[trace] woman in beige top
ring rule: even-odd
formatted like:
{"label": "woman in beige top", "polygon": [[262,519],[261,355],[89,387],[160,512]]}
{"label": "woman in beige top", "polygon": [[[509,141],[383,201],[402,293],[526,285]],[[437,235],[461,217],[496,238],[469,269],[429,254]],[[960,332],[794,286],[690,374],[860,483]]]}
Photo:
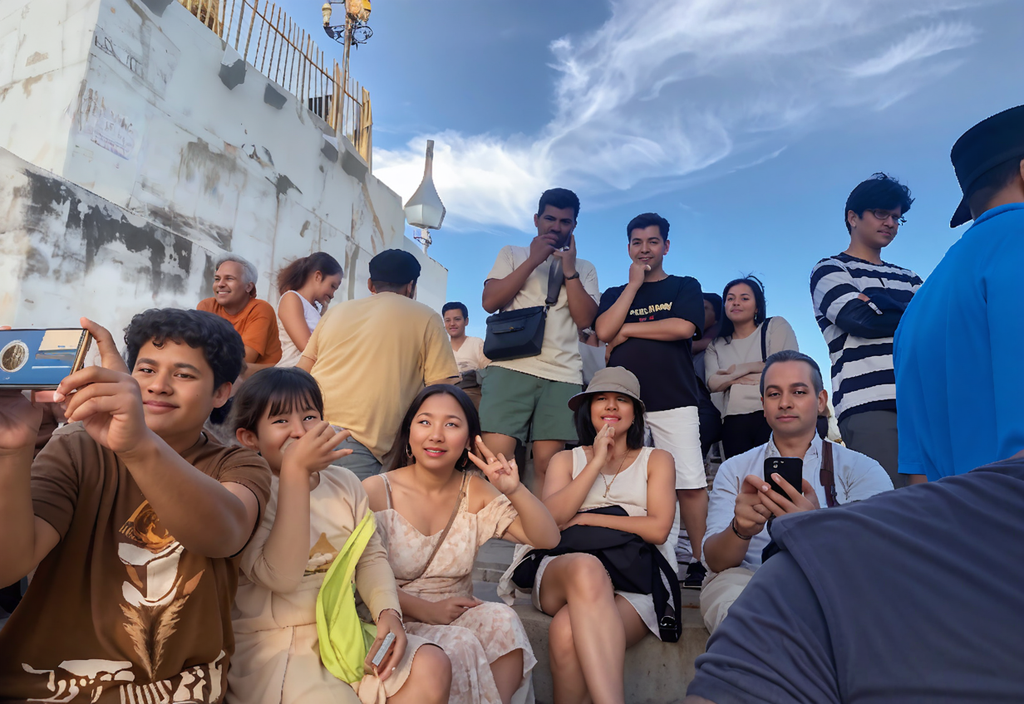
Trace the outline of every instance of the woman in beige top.
{"label": "woman in beige top", "polygon": [[729,282],[723,292],[724,318],[718,335],[707,348],[704,358],[707,387],[711,393],[724,392],[724,407],[722,423],[722,440],[725,459],[767,443],[771,433],[763,412],[760,388],[761,373],[768,356],[782,350],[798,350],[795,333],[783,317],[767,318],[763,285],[756,277],[749,276]]}
{"label": "woman in beige top", "polygon": [[[478,548],[491,537],[554,548],[561,534],[546,507],[521,484],[515,462],[492,454],[479,438],[480,423],[470,399],[461,389],[448,385],[433,385],[420,392],[403,420],[397,443],[406,453],[389,472],[363,480],[372,507],[377,513],[378,529],[399,585],[399,598],[410,634],[440,645],[452,661],[451,704],[504,704],[532,701],[529,675],[536,662],[524,629],[515,612],[504,604],[479,601],[473,597],[472,571]],[[468,452],[475,438],[479,456]],[[487,477],[470,470],[472,461]]]}
{"label": "woman in beige top", "polygon": [[[292,367],[259,370],[243,385],[235,399],[232,419],[238,442],[261,453],[273,472],[272,495],[260,524],[241,557],[241,574],[233,612],[235,651],[228,674],[227,701],[241,704],[436,703],[448,702],[451,670],[447,655],[423,639],[405,635],[395,581],[379,538],[373,536],[357,561],[354,583],[377,625],[377,639],[367,651],[363,680],[351,684],[337,679],[321,663],[316,617],[317,596],[331,565],[370,507],[359,480],[348,470],[331,464],[352,451],[334,449],[347,433],[337,434],[322,418],[323,401],[318,386],[308,373]],[[393,647],[377,669],[369,662],[388,632],[396,635]]]}

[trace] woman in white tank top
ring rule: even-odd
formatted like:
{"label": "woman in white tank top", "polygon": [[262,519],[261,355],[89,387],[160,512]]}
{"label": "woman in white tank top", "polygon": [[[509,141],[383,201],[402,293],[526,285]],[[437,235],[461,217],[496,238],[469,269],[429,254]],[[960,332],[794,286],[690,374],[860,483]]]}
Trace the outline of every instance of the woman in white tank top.
{"label": "woman in white tank top", "polygon": [[[656,546],[672,566],[675,562],[673,548],[666,544],[675,516],[675,471],[672,456],[664,450],[643,447],[644,425],[639,383],[632,373],[618,366],[597,371],[586,391],[570,399],[581,447],[561,452],[551,460],[543,489],[545,504],[562,530],[571,525],[603,526],[633,533]],[[623,672],[625,651],[650,632],[660,635],[652,596],[615,591],[603,564],[593,554],[575,553],[542,559],[535,578],[532,596],[535,607],[553,617],[548,634],[555,701],[583,701],[597,692],[609,701],[624,702]],[[629,516],[616,516],[582,513],[590,509],[614,505],[622,507]],[[508,580],[503,578],[502,592],[508,592]],[[506,577],[517,565],[515,560]]]}
{"label": "woman in white tank top", "polygon": [[286,367],[296,366],[309,339],[324,311],[341,283],[343,273],[341,265],[329,253],[318,252],[296,260],[281,270],[278,276],[278,289],[281,297],[278,304],[278,324],[283,356],[277,366]]}

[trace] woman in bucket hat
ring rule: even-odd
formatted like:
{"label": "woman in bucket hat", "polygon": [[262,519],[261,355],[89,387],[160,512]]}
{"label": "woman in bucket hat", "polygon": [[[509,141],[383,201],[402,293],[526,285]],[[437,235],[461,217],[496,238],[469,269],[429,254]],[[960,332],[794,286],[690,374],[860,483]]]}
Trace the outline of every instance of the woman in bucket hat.
{"label": "woman in bucket hat", "polygon": [[[581,446],[555,455],[549,467],[542,499],[562,530],[573,525],[602,526],[636,534],[654,546],[674,565],[674,552],[666,542],[675,516],[675,471],[672,456],[664,450],[643,447],[644,425],[639,383],[632,373],[619,366],[598,371],[585,391],[569,399]],[[541,559],[532,588],[533,606],[554,617],[549,628],[549,649],[555,701],[583,701],[588,694],[601,693],[612,701],[624,701],[623,673],[625,650],[651,632],[659,636],[658,620],[651,595],[616,592],[602,563],[591,554],[574,553]],[[501,584],[503,595],[511,594],[510,575],[529,548],[522,545]],[[621,506],[628,516],[595,515],[583,512],[607,506]]]}

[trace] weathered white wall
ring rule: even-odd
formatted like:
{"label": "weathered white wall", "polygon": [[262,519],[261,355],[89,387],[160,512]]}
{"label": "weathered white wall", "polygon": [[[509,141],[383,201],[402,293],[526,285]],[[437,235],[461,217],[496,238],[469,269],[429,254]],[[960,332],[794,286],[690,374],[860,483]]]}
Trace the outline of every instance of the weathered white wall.
{"label": "weathered white wall", "polygon": [[[64,248],[59,269],[71,287],[82,281],[90,295],[135,310],[159,303],[190,307],[209,292],[209,258],[229,250],[250,259],[260,271],[259,296],[277,303],[271,280],[287,261],[320,249],[331,253],[345,266],[345,279],[338,298],[366,296],[369,259],[389,246],[415,252],[423,265],[419,299],[439,310],[444,301],[447,272],[405,237],[401,198],[373,176],[347,140],[326,140],[334,133],[294,98],[250,66],[245,66],[244,82],[230,89],[220,77],[222,61],[231,64],[237,56],[177,2],[162,0],[0,0],[0,147],[85,188],[163,232],[180,238],[202,254],[202,272],[196,259],[189,264],[186,285],[174,286],[139,263],[156,261],[162,255],[149,249],[123,262],[107,256],[75,264],[74,247]],[[20,297],[2,299],[0,318],[22,320],[26,311],[46,317],[32,324],[66,324],[65,314],[52,307],[32,308],[49,287],[36,278],[25,254],[18,266],[9,261],[0,264],[0,272],[20,271]],[[113,277],[96,273],[97,261],[124,266],[109,290],[103,285]],[[46,259],[55,243],[30,241],[32,257]],[[286,98],[280,110],[266,101],[267,90]],[[81,304],[82,296],[72,295],[68,304]],[[22,251],[5,244],[5,252]]]}
{"label": "weathered white wall", "polygon": [[16,327],[77,326],[79,317],[88,316],[113,330],[116,339],[133,314],[150,307],[183,306],[205,293],[213,252],[100,198],[84,188],[34,166],[0,148],[0,278],[0,322]]}
{"label": "weathered white wall", "polygon": [[93,0],[0,0],[0,147],[11,150],[31,162],[51,171],[62,172],[68,148],[68,137],[86,70],[100,3]]}

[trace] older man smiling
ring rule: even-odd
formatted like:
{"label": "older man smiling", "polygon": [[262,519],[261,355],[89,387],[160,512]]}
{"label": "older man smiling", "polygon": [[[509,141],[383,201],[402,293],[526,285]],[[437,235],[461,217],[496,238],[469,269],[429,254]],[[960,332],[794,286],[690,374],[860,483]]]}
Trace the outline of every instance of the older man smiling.
{"label": "older man smiling", "polygon": [[256,287],[257,273],[255,267],[243,258],[229,254],[217,262],[213,285],[214,296],[203,300],[198,304],[197,309],[215,314],[231,323],[242,339],[245,347],[245,358],[246,366],[242,374],[243,379],[261,368],[273,366],[281,359],[282,353],[275,311],[269,303],[256,298]]}

